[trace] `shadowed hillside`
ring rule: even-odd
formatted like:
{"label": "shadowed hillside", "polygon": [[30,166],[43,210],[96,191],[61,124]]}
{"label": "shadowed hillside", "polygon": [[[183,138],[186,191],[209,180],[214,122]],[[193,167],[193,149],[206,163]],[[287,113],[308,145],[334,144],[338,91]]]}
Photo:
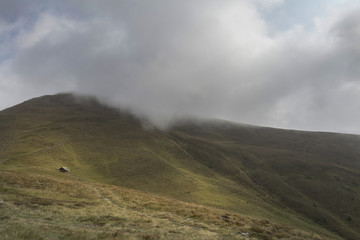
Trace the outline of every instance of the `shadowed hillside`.
{"label": "shadowed hillside", "polygon": [[183,147],[198,161],[220,174],[237,182],[242,185],[246,184],[262,190],[269,194],[267,197],[281,205],[288,207],[322,225],[342,234],[348,238],[358,239],[360,227],[360,177],[360,137],[355,135],[305,132],[246,126],[218,122],[203,124],[193,122],[184,124],[175,128],[172,132],[173,138],[182,143]]}
{"label": "shadowed hillside", "polygon": [[[140,120],[128,112],[121,111],[102,105],[95,99],[87,97],[75,97],[69,94],[60,94],[33,99],[0,112],[0,169],[4,175],[9,174],[19,175],[28,174],[33,180],[37,176],[50,179],[60,178],[56,181],[80,181],[89,186],[93,184],[110,184],[158,194],[184,201],[233,211],[275,223],[294,227],[332,239],[337,239],[337,234],[347,239],[358,239],[360,235],[360,205],[358,200],[360,196],[360,136],[339,134],[300,132],[240,125],[219,121],[186,121],[177,123],[167,131],[143,128]],[[70,167],[70,174],[58,175],[57,169],[62,166]],[[257,239],[272,239],[263,235]],[[12,196],[25,194],[15,191]]]}

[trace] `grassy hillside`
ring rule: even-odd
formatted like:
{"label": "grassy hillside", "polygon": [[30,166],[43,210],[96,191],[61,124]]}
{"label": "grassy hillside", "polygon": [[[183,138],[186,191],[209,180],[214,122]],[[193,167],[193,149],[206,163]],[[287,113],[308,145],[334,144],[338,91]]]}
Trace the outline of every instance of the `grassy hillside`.
{"label": "grassy hillside", "polygon": [[[233,211],[269,221],[315,233],[330,239],[340,239],[339,234],[347,239],[359,239],[359,193],[360,176],[359,165],[359,147],[360,140],[358,136],[318,133],[310,133],[244,126],[220,122],[182,122],[167,131],[143,128],[139,119],[127,112],[119,111],[102,105],[92,98],[84,97],[73,97],[70,93],[36,98],[0,112],[0,168],[2,175],[25,176],[35,179],[40,177],[56,181],[73,181],[85,188],[93,188],[96,184],[109,184],[154,193],[184,201]],[[70,175],[60,175],[56,170],[61,166],[70,167]],[[53,189],[45,190],[37,193],[48,195],[47,191],[57,192]],[[53,194],[48,202],[56,202],[57,196]],[[12,194],[22,196],[23,192],[15,190]],[[169,212],[174,205],[164,206]],[[101,188],[114,188],[108,185],[101,185]],[[118,197],[113,192],[110,200]],[[9,205],[22,206],[10,201]],[[75,217],[66,210],[70,214],[69,221]],[[64,196],[63,201],[68,201],[68,196]],[[272,239],[265,236],[257,239]],[[222,234],[215,233],[214,239]]]}
{"label": "grassy hillside", "polygon": [[194,122],[181,124],[172,131],[173,138],[182,143],[183,147],[199,162],[206,165],[218,173],[235,181],[242,185],[247,184],[264,191],[269,194],[268,198],[301,214],[306,216],[319,224],[335,231],[350,239],[358,239],[360,235],[360,183],[360,136],[326,133],[315,133],[246,126],[231,124],[211,122],[199,124]]}
{"label": "grassy hillside", "polygon": [[244,239],[292,239],[296,240],[307,239],[321,240],[326,239],[315,234],[271,223],[266,220],[261,220],[248,217],[236,213],[175,200],[115,186],[92,183],[77,180],[69,174],[58,173],[49,178],[42,175],[5,171],[0,171],[0,196],[4,202],[0,206],[0,234],[3,239],[74,239],[78,240],[85,239]]}

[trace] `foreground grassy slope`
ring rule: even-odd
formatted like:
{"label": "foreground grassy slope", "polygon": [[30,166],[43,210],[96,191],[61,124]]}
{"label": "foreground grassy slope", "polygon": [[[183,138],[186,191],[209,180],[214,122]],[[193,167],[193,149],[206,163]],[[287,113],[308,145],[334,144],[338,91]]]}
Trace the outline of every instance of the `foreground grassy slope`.
{"label": "foreground grassy slope", "polygon": [[23,174],[18,172],[0,171],[0,198],[4,201],[0,206],[0,233],[1,239],[14,239],[18,240],[27,239],[132,239],[250,239],[288,239],[299,240],[306,239],[323,240],[328,239],[318,235],[300,230],[271,223],[266,220],[260,220],[244,216],[236,213],[179,201],[120,187],[79,181],[69,174],[55,174],[51,177],[33,174]]}
{"label": "foreground grassy slope", "polygon": [[[172,197],[181,200],[234,211],[289,226],[313,232],[331,239],[338,238],[332,231],[348,239],[359,239],[359,217],[358,204],[355,200],[359,193],[359,182],[357,152],[352,148],[357,146],[358,140],[357,136],[306,133],[260,128],[253,128],[223,123],[182,123],[168,131],[153,130],[144,130],[139,119],[126,112],[121,112],[104,106],[90,98],[76,98],[68,94],[62,94],[37,98],[0,112],[0,170],[18,174],[36,174],[52,179],[61,165],[71,168],[71,178],[92,184],[99,183],[116,185]],[[337,184],[333,193],[328,184]],[[335,208],[340,204],[347,204],[344,208]],[[345,216],[344,211],[352,214]]]}

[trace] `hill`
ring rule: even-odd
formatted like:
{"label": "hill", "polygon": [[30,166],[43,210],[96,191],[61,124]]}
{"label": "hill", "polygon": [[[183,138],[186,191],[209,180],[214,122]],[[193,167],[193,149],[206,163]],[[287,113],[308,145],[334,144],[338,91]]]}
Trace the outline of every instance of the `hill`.
{"label": "hill", "polygon": [[[75,181],[86,189],[99,184],[105,189],[119,186],[142,191],[187,202],[205,205],[216,211],[231,211],[262,219],[277,224],[315,233],[324,238],[337,239],[358,239],[360,235],[360,204],[357,200],[360,196],[360,170],[359,151],[360,137],[355,135],[301,132],[241,125],[222,121],[187,121],[179,122],[166,131],[155,129],[145,129],[140,119],[128,112],[107,107],[91,97],[75,97],[69,93],[36,98],[0,112],[0,165],[1,175],[26,176],[32,179],[43,178],[59,181]],[[71,174],[58,176],[57,169],[61,166],[68,166]],[[11,195],[1,194],[0,198],[11,198],[17,195],[24,197],[23,191],[13,191]],[[55,189],[41,190],[37,192],[46,196]],[[258,236],[258,239],[270,239],[276,235]],[[48,202],[56,202],[53,195]],[[169,212],[172,205],[164,206]]]}
{"label": "hill", "polygon": [[0,233],[3,239],[77,239],[191,239],[269,239],[276,238],[300,240],[305,239],[312,239],[316,240],[325,239],[315,234],[271,223],[267,221],[244,216],[237,213],[175,200],[120,187],[87,182],[77,180],[70,176],[65,177],[58,173],[51,177],[46,177],[41,175],[10,172],[1,171],[0,180],[1,197],[6,201],[0,207]]}

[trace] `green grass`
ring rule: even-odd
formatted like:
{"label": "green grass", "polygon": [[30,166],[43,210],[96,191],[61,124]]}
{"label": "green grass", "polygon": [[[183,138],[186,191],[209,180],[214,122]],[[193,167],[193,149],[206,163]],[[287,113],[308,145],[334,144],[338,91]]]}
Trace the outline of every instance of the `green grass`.
{"label": "green grass", "polygon": [[[56,179],[65,191],[60,193],[55,190],[56,196],[52,195],[53,190],[18,188],[3,186],[3,191],[20,191],[12,195],[26,196],[36,193],[42,200],[27,198],[16,207],[43,200],[44,207],[49,210],[53,205],[44,206],[53,201],[56,203],[70,201],[62,207],[71,208],[71,201],[76,201],[79,193],[67,194],[72,189],[61,184],[69,181],[81,182],[88,184],[104,184],[120,186],[169,197],[188,202],[214,207],[268,220],[275,223],[308,231],[333,239],[341,239],[337,235],[347,239],[358,239],[360,235],[360,202],[355,200],[360,198],[359,136],[323,133],[312,133],[252,127],[223,122],[187,122],[179,123],[166,131],[155,129],[143,129],[140,120],[127,112],[122,112],[102,105],[92,98],[75,98],[71,95],[62,94],[34,99],[0,112],[0,170],[16,175],[29,174],[33,177]],[[80,224],[94,223],[105,226],[114,219],[121,221],[121,216],[105,215],[99,213],[79,219]],[[134,234],[126,233],[115,237],[127,239],[130,235],[146,239],[161,237],[167,239],[161,229],[151,228],[149,233]],[[86,232],[77,232],[79,238],[92,236],[108,238],[116,233],[110,231]],[[61,174],[56,171],[61,165],[70,168],[70,174]],[[71,222],[74,216],[67,211]],[[148,205],[160,209],[165,207]],[[27,230],[28,221],[23,227]],[[22,224],[14,221],[14,225]]]}
{"label": "green grass", "polygon": [[77,180],[66,179],[56,175],[52,177],[8,171],[0,171],[0,197],[4,202],[0,208],[0,234],[3,239],[103,239],[238,239],[292,239],[296,240],[307,239],[328,239],[315,234],[272,223],[267,220],[256,219],[234,212],[183,202],[173,199],[115,186],[91,183]]}
{"label": "green grass", "polygon": [[[193,155],[196,160],[208,166],[219,174],[232,179],[242,184],[249,183],[249,178],[253,187],[266,192],[267,198],[281,206],[285,206],[319,224],[340,234],[349,239],[358,239],[360,235],[359,223],[360,202],[355,200],[360,197],[360,170],[359,155],[360,137],[355,135],[303,132],[253,127],[245,127],[233,124],[222,124],[209,122],[208,124],[190,123],[185,123],[176,127],[172,131],[174,139],[182,143],[189,153]],[[247,173],[235,175],[237,171]],[[352,215],[355,215],[357,220],[353,221]]]}

